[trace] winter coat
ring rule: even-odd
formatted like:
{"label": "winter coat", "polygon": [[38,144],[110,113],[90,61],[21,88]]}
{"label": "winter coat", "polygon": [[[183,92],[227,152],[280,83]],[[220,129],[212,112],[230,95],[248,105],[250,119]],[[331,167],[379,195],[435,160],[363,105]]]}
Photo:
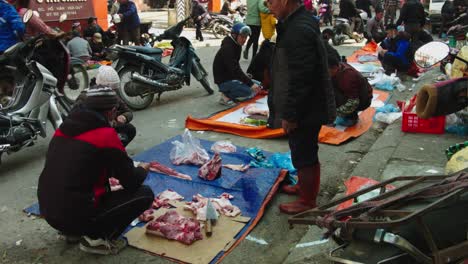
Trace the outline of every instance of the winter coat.
{"label": "winter coat", "polygon": [[272,71],[272,83],[268,99],[270,113],[268,124],[270,128],[281,128],[281,119],[297,123],[299,127],[315,126],[330,123],[335,119],[336,114],[334,93],[328,71],[326,52],[317,21],[311,19],[309,11],[301,6],[277,25],[277,41],[273,56]]}
{"label": "winter coat", "polygon": [[408,0],[403,6],[400,11],[400,16],[397,22],[396,23],[397,25],[401,25],[402,23],[407,24],[418,24],[418,23],[422,26],[424,26],[426,21],[425,20],[426,15],[425,14],[423,5],[417,0]]}
{"label": "winter coat", "polygon": [[276,23],[276,19],[274,15],[270,14],[270,10],[265,6],[265,2],[262,0],[258,1],[259,12],[260,10],[261,30],[264,38],[267,39],[271,39],[272,37],[275,33]]}
{"label": "winter coat", "polygon": [[[455,59],[453,63],[451,74],[451,78],[459,78],[463,77],[468,76],[468,64],[458,59]],[[468,60],[468,46],[463,46],[460,50],[457,55],[459,57],[465,60]]]}
{"label": "winter coat", "polygon": [[97,25],[89,26],[84,30],[84,35],[83,33],[84,38],[93,38],[94,34],[96,33],[100,33],[103,38],[105,37],[104,31],[103,30],[100,26],[96,24]]}
{"label": "winter coat", "polygon": [[82,108],[71,113],[61,126],[56,131],[49,145],[44,168],[39,178],[38,193],[41,214],[54,227],[59,226],[67,230],[76,230],[96,215],[102,199],[110,191],[109,178],[114,176],[126,190],[131,192],[137,190],[146,178],[147,172],[141,167],[135,168],[132,160],[127,154],[115,130],[109,124],[102,114]]}
{"label": "winter coat", "polygon": [[[133,119],[133,114],[132,112],[125,102],[119,97],[118,98],[118,103],[116,116],[120,116],[121,115],[125,116],[127,123],[131,122]],[[84,90],[86,91],[81,92],[77,99],[76,100],[74,105],[74,109],[78,109],[80,108],[87,97],[86,92],[88,91]]]}
{"label": "winter coat", "polygon": [[213,74],[215,83],[219,85],[220,84],[225,82],[234,80],[238,80],[252,87],[253,82],[243,71],[240,66],[239,61],[241,56],[242,48],[231,36],[227,36],[222,42],[221,46],[216,55],[213,64]]}
{"label": "winter coat", "polygon": [[260,17],[259,2],[263,2],[263,0],[247,0],[247,13],[246,17],[245,22],[247,25],[260,26],[261,24]]}
{"label": "winter coat", "polygon": [[18,36],[22,36],[25,32],[25,26],[21,18],[15,8],[10,4],[4,0],[0,0],[0,52],[3,52],[18,42],[19,40]]}
{"label": "winter coat", "polygon": [[409,65],[411,60],[411,52],[410,39],[406,32],[400,32],[398,36],[396,38],[392,39],[387,38],[382,41],[381,45],[384,49],[388,50],[387,51],[384,56],[386,57],[389,56],[395,57],[399,59],[404,65]]}
{"label": "winter coat", "polygon": [[339,5],[340,9],[340,13],[339,13],[338,17],[343,18],[350,20],[353,18],[358,16],[359,15],[356,8],[355,3],[352,1],[354,0],[341,0]]}
{"label": "winter coat", "polygon": [[119,11],[118,9],[118,14],[122,14],[123,16],[122,22],[118,24],[119,29],[131,30],[136,28],[140,26],[140,21],[135,3],[131,1],[129,1],[125,4],[120,4]]}
{"label": "winter coat", "polygon": [[206,12],[205,8],[197,2],[194,2],[194,4],[192,8],[191,15],[192,18],[198,21],[198,17],[201,16],[203,16]]}

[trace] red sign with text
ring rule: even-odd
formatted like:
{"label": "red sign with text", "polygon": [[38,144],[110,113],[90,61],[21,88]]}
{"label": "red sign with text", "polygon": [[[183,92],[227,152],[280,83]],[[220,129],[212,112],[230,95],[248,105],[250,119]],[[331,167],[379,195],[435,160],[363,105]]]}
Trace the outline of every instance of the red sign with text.
{"label": "red sign with text", "polygon": [[38,12],[39,12],[41,19],[46,22],[53,21],[58,21],[60,16],[64,13],[68,14],[67,15],[67,20],[79,20],[86,19],[91,16],[94,16],[94,12],[92,0],[32,0],[29,6],[29,8]]}

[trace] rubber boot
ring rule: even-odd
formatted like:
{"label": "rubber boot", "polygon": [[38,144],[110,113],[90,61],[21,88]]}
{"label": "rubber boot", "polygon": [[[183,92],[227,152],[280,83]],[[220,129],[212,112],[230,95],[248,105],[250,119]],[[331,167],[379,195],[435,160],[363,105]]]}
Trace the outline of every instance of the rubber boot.
{"label": "rubber boot", "polygon": [[298,175],[300,184],[299,187],[299,199],[295,201],[288,203],[280,204],[279,208],[281,212],[288,214],[297,214],[312,209],[316,207],[316,199],[319,191],[320,185],[320,164],[310,167],[306,167],[298,170]]}
{"label": "rubber boot", "polygon": [[297,183],[294,185],[283,185],[281,189],[282,192],[291,195],[298,195],[299,193],[299,186],[300,182],[298,180]]}

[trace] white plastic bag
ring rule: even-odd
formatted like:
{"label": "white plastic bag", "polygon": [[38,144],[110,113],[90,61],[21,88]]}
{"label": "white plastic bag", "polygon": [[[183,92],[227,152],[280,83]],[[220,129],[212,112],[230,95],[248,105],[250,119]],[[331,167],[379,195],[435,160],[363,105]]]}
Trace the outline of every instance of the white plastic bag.
{"label": "white plastic bag", "polygon": [[400,112],[382,113],[380,112],[375,115],[375,120],[388,124],[391,124],[398,119],[402,117],[402,113]]}
{"label": "white plastic bag", "polygon": [[188,129],[186,129],[182,137],[183,142],[177,141],[178,140],[171,142],[174,146],[170,152],[170,156],[171,162],[175,165],[188,164],[199,165],[203,165],[209,160],[209,156],[207,152],[200,144],[199,140],[193,137]]}
{"label": "white plastic bag", "polygon": [[237,150],[236,146],[231,143],[233,142],[229,141],[217,141],[211,146],[211,150],[214,152],[223,153],[235,153]]}

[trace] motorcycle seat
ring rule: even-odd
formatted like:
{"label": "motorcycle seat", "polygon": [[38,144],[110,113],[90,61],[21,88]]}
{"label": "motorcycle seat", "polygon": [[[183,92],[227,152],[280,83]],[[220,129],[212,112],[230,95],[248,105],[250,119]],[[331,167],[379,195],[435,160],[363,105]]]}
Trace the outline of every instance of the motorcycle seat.
{"label": "motorcycle seat", "polygon": [[162,54],[163,52],[163,50],[158,48],[153,48],[137,46],[129,46],[129,48],[134,49],[139,53],[141,53],[149,55]]}

